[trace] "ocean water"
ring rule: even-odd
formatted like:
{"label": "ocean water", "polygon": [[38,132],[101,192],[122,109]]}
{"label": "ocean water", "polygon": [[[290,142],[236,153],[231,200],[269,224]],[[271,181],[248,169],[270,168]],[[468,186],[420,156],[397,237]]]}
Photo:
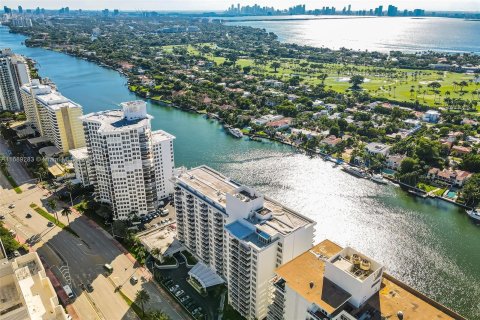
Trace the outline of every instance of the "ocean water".
{"label": "ocean water", "polygon": [[397,50],[409,52],[428,51],[463,52],[480,54],[480,21],[448,18],[439,18],[431,17],[421,18],[399,17],[353,17],[335,16],[283,16],[281,17],[256,17],[251,19],[253,21],[239,21],[243,19],[250,19],[245,17],[231,18],[238,21],[227,22],[228,25],[250,26],[264,29],[278,35],[280,41],[312,46],[336,49],[342,48],[386,52]]}

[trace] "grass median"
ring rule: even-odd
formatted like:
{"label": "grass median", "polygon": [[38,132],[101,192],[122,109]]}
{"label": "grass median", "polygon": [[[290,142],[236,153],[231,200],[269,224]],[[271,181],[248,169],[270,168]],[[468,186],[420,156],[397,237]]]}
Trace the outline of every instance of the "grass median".
{"label": "grass median", "polygon": [[4,175],[14,190],[17,194],[21,194],[22,192],[21,188],[18,186],[16,182],[10,174],[7,169],[2,168],[1,170]]}
{"label": "grass median", "polygon": [[52,215],[37,205],[33,203],[29,205],[33,210],[45,218],[49,221],[53,223],[58,227],[68,232],[77,237],[79,237],[77,233],[74,231],[68,226],[67,226],[60,221],[58,220]]}

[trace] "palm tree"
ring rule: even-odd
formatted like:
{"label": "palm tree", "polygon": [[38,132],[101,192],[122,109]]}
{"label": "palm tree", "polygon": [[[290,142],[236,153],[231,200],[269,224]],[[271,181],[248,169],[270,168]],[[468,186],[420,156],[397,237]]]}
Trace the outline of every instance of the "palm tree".
{"label": "palm tree", "polygon": [[47,203],[50,208],[54,214],[57,221],[58,223],[58,218],[56,210],[56,207],[57,203],[55,199],[53,198],[51,198],[47,200]]}
{"label": "palm tree", "polygon": [[66,216],[67,218],[68,224],[70,224],[69,217],[69,216],[72,212],[71,208],[69,207],[64,207],[62,211],[61,212],[62,216]]}
{"label": "palm tree", "polygon": [[150,301],[150,297],[147,291],[143,289],[136,292],[135,301],[138,304],[140,304],[142,311],[144,317],[145,315],[145,313],[144,304],[149,302]]}
{"label": "palm tree", "polygon": [[72,193],[73,187],[74,187],[71,181],[69,180],[68,179],[65,183],[65,185],[69,193],[70,198],[71,206],[73,206]]}
{"label": "palm tree", "polygon": [[157,247],[156,247],[152,249],[150,253],[153,258],[158,259],[158,257],[161,253],[160,249]]}

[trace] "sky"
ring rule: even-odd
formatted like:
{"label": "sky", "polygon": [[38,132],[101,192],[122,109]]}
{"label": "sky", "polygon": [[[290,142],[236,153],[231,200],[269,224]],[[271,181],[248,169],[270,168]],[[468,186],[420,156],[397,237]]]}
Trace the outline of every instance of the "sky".
{"label": "sky", "polygon": [[420,8],[439,11],[445,10],[464,11],[480,11],[480,0],[372,0],[274,0],[246,0],[242,1],[220,0],[60,0],[3,0],[0,4],[15,8],[20,4],[25,8],[43,7],[49,9],[56,9],[64,6],[68,6],[72,9],[105,9],[103,8],[126,10],[146,10],[169,11],[175,10],[198,11],[215,11],[224,10],[232,4],[251,5],[257,3],[263,6],[272,6],[283,9],[296,4],[305,4],[308,9],[320,8],[324,6],[334,6],[340,10],[349,4],[352,4],[352,10],[367,9],[373,8],[379,5],[387,6],[390,4],[398,6],[401,9],[409,9]]}

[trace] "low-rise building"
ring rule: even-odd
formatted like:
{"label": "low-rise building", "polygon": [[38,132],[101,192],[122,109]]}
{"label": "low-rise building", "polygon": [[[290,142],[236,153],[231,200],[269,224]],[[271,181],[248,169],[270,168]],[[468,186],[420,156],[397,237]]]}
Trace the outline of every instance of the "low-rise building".
{"label": "low-rise building", "polygon": [[285,130],[289,128],[291,123],[292,123],[292,118],[285,118],[278,120],[269,122],[265,125],[268,127],[278,131]]}
{"label": "low-rise building", "polygon": [[398,170],[399,169],[402,162],[406,157],[407,156],[403,155],[393,154],[395,155],[391,155],[387,156],[385,164],[386,167],[394,170]]}
{"label": "low-rise building", "polygon": [[445,169],[442,170],[438,168],[432,168],[428,171],[427,178],[432,180],[436,180],[441,181],[447,183],[451,185],[455,185],[460,187],[464,185],[467,180],[473,175],[469,171]]}
{"label": "low-rise building", "polygon": [[472,152],[472,148],[468,147],[461,146],[457,145],[456,145],[451,148],[451,153],[458,156],[464,156]]}
{"label": "low-rise building", "polygon": [[48,277],[37,253],[29,253],[9,261],[6,258],[2,243],[0,242],[0,319],[5,320],[67,320],[67,316],[63,308],[60,304],[56,293]]}
{"label": "low-rise building", "polygon": [[321,144],[328,145],[326,146],[334,147],[341,142],[342,142],[342,138],[337,137],[334,135],[329,135],[328,137],[324,138],[321,142]]}
{"label": "low-rise building", "polygon": [[369,154],[373,155],[377,155],[379,154],[384,156],[388,156],[391,148],[391,146],[385,144],[374,142],[373,142],[366,145],[365,149]]}
{"label": "low-rise building", "polygon": [[325,319],[344,320],[369,319],[385,319],[389,318],[425,320],[438,319],[454,319],[459,320],[464,318],[420,293],[386,273],[383,265],[350,247],[343,248],[329,240],[325,240],[277,269],[272,282],[272,297],[267,318],[269,320],[283,320],[298,319],[321,320]]}
{"label": "low-rise building", "polygon": [[429,110],[423,114],[422,119],[423,121],[431,123],[437,123],[440,119],[441,115],[439,111],[435,110]]}

